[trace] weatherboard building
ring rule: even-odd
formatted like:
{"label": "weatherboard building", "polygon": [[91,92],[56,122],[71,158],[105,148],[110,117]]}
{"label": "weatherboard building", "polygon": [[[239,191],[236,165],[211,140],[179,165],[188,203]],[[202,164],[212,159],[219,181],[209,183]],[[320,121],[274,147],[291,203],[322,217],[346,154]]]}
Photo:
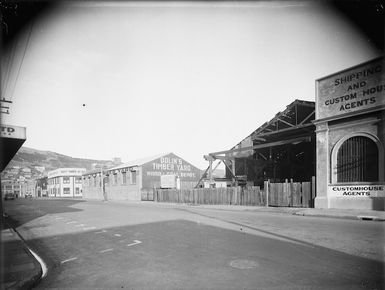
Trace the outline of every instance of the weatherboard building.
{"label": "weatherboard building", "polygon": [[315,208],[348,208],[384,210],[385,186],[384,154],[385,132],[385,62],[383,57],[370,61],[316,80],[316,118],[313,122],[316,126],[316,152],[317,166],[316,170],[317,182],[317,196],[315,200]]}
{"label": "weatherboard building", "polygon": [[[83,197],[88,199],[129,200],[135,201],[146,200],[153,200],[153,193],[155,188],[172,188],[185,189],[195,187],[200,179],[202,171],[173,153],[167,153],[136,160],[113,167],[106,170],[95,170],[87,172],[83,174]],[[101,182],[101,176],[103,176],[103,182]]]}

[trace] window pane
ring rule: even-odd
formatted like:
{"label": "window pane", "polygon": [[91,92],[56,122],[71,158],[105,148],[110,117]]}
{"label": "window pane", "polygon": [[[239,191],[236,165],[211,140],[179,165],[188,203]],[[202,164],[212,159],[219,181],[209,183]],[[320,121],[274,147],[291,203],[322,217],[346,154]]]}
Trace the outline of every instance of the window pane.
{"label": "window pane", "polygon": [[127,184],[127,177],[126,172],[122,172],[122,182],[123,184]]}
{"label": "window pane", "polygon": [[136,171],[132,171],[131,174],[131,182],[132,184],[136,184]]}

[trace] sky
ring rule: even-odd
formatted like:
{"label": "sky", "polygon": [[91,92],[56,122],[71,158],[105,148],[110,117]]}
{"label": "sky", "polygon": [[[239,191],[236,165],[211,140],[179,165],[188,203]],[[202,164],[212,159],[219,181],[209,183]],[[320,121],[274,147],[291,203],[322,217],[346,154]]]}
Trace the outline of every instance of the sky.
{"label": "sky", "polygon": [[2,59],[2,97],[12,101],[10,114],[1,116],[4,124],[27,127],[27,139],[23,146],[41,150],[48,150],[73,157],[108,160],[118,156],[125,162],[170,151],[203,170],[209,165],[202,156],[208,153],[230,149],[296,99],[315,102],[315,80],[341,70],[380,56],[380,52],[344,18],[319,1],[249,2],[89,2],[62,2],[56,9],[27,28],[14,44],[14,49],[7,51]]}

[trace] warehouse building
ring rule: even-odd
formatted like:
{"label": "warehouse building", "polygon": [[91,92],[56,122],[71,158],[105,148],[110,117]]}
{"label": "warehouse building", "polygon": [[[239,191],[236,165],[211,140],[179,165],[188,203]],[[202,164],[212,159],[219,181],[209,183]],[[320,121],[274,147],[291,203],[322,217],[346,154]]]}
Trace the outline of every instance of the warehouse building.
{"label": "warehouse building", "polygon": [[384,58],[378,58],[373,60],[316,80],[316,119],[314,123],[316,127],[317,150],[316,154],[317,162],[317,196],[315,200],[315,206],[319,208],[348,208],[384,210],[385,184],[384,158],[385,130],[385,65]]}
{"label": "warehouse building", "polygon": [[312,122],[315,117],[315,103],[301,100],[295,100],[285,108],[282,112],[278,112],[271,120],[263,124],[231,149],[218,152],[210,153],[204,157],[212,163],[218,159],[226,165],[226,177],[232,185],[263,186],[266,180],[273,182],[283,182],[286,180],[292,180],[296,182],[310,181],[315,174],[315,126]]}
{"label": "warehouse building", "polygon": [[[94,170],[83,174],[83,198],[105,200],[131,200],[135,201],[146,200],[153,200],[153,191],[157,188],[178,188],[182,189],[189,188],[196,186],[201,176],[201,170],[179,157],[173,153],[168,153],[132,161],[127,163],[104,170]],[[103,176],[103,182],[101,182],[101,176]]]}
{"label": "warehouse building", "polygon": [[48,177],[47,181],[48,183],[47,188],[49,197],[70,197],[74,198],[78,197],[82,197],[82,174],[86,172],[86,168],[61,168],[54,170],[47,173]]}

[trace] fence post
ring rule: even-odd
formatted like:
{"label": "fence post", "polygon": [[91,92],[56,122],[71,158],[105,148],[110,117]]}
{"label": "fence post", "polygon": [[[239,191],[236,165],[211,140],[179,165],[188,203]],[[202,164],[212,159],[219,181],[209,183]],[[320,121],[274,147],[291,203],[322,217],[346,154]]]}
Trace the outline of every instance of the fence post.
{"label": "fence post", "polygon": [[314,176],[312,176],[311,191],[311,207],[314,208],[314,201],[316,194],[316,177]]}
{"label": "fence post", "polygon": [[264,187],[266,194],[266,207],[269,207],[269,179],[268,181],[264,181]]}
{"label": "fence post", "polygon": [[237,203],[237,186],[235,185],[233,189],[232,202],[233,205],[236,205]]}
{"label": "fence post", "polygon": [[293,180],[291,177],[290,182],[290,205],[292,208],[293,204],[293,190],[294,192],[293,185]]}

